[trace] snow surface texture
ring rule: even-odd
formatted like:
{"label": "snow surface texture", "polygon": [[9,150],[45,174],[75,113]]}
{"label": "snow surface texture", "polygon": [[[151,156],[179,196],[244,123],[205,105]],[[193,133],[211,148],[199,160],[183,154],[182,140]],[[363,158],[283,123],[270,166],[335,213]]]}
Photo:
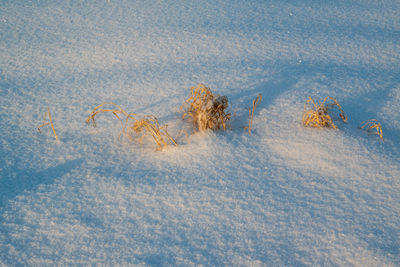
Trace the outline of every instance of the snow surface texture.
{"label": "snow surface texture", "polygon": [[[0,175],[0,265],[10,266],[17,265],[52,266],[59,264],[143,265],[147,266],[186,265],[301,266],[305,265],[352,266],[400,266],[400,5],[399,1],[294,1],[0,1]],[[178,137],[179,147],[155,153],[153,144],[141,146],[118,140],[119,122],[109,114],[99,116],[97,129],[89,128],[83,122],[94,106],[110,100],[131,112],[156,115],[162,123],[168,123],[171,135],[177,136],[182,128],[190,129],[190,125],[180,120],[179,107],[189,95],[189,88],[203,82],[216,93],[228,96],[235,114],[230,131]],[[338,123],[340,131],[307,129],[300,124],[304,104],[309,95],[321,100],[328,95],[337,98],[350,118],[348,124]],[[259,92],[263,94],[263,100],[256,112],[251,137],[241,127],[247,124],[247,107]],[[357,128],[361,121],[377,118],[383,126],[384,141]],[[36,132],[48,107],[51,111],[60,142],[56,142],[49,127]]]}

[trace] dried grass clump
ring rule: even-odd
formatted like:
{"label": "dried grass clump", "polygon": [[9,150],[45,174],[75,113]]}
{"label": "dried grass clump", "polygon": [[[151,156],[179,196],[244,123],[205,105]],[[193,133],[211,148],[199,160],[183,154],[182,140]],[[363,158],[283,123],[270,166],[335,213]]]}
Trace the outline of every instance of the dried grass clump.
{"label": "dried grass clump", "polygon": [[[139,140],[141,144],[143,139],[147,135],[153,138],[157,145],[157,150],[161,150],[170,144],[177,146],[176,142],[169,134],[167,129],[169,125],[160,125],[157,118],[151,115],[143,117],[142,119],[136,119],[134,114],[129,114],[126,119],[126,122],[122,131],[125,132],[129,139],[132,140],[137,137]],[[132,124],[128,124],[129,119],[132,119],[134,121]]]}
{"label": "dried grass clump", "polygon": [[[55,130],[54,124],[53,124],[51,115],[50,111],[49,107],[47,113],[46,111],[44,117],[44,121],[42,125],[38,126],[38,128],[37,128],[39,132],[41,132],[40,129],[42,127],[50,124],[53,131],[55,137],[57,141],[59,140]],[[49,121],[47,123],[46,120],[48,116]]]}
{"label": "dried grass clump", "polygon": [[190,117],[195,128],[199,131],[207,130],[208,129],[215,130],[219,130],[221,129],[226,130],[227,124],[231,117],[231,114],[227,112],[228,105],[229,105],[227,96],[214,95],[209,88],[202,84],[200,84],[196,87],[191,87],[191,95],[184,103],[181,108],[183,114],[182,118]]}
{"label": "dried grass clump", "polygon": [[[161,150],[165,147],[171,144],[177,146],[176,142],[169,134],[167,130],[167,124],[163,125],[160,125],[157,118],[154,116],[146,116],[140,119],[136,114],[132,113],[128,113],[119,106],[111,102],[106,102],[94,108],[92,112],[86,120],[86,123],[91,124],[96,128],[95,116],[99,115],[98,114],[110,112],[120,121],[122,129],[120,134],[126,136],[130,141],[138,140],[141,144],[145,136],[149,136],[153,138],[157,146],[156,150]],[[102,108],[106,105],[115,107],[114,108],[106,109]],[[123,121],[123,116],[125,118]]]}
{"label": "dried grass clump", "polygon": [[[303,125],[308,127],[321,128],[325,127],[329,128],[338,129],[338,128],[333,121],[329,111],[336,107],[340,111],[339,115],[343,121],[343,122],[347,122],[347,117],[344,112],[342,108],[336,99],[328,96],[321,102],[317,104],[310,96],[304,106],[304,110],[302,120]],[[307,104],[312,106],[307,110]]]}
{"label": "dried grass clump", "polygon": [[375,132],[374,133],[378,135],[381,139],[382,141],[383,139],[383,133],[381,124],[375,119],[370,119],[361,123],[359,127],[360,129],[364,129],[369,133],[371,133],[375,128]]}
{"label": "dried grass clump", "polygon": [[248,129],[249,135],[251,135],[251,133],[253,121],[255,109],[256,109],[259,103],[262,99],[262,95],[260,92],[257,97],[253,100],[252,104],[252,108],[249,108],[249,126],[243,128]]}

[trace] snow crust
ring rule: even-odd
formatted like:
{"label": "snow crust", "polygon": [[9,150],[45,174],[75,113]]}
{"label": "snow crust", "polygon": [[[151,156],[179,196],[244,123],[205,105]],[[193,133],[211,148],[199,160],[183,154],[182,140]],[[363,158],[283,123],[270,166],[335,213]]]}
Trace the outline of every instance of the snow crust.
{"label": "snow crust", "polygon": [[[398,1],[260,1],[202,1],[0,1],[0,12],[0,265],[52,266],[57,265],[222,266],[400,266],[400,5]],[[84,121],[94,107],[106,101],[114,102],[130,112],[156,115],[162,123],[168,123],[170,132],[181,145],[156,153],[153,145],[140,145],[118,140],[120,123],[106,113],[98,118],[96,130],[86,126]],[[202,82],[218,94],[228,96],[234,116],[230,131],[200,133],[186,137],[182,130],[191,131],[190,125],[182,121],[179,108],[189,95],[190,87]],[[337,98],[350,119],[347,125],[338,121],[340,131],[307,129],[300,124],[304,104],[309,95],[321,100],[328,95]],[[256,111],[251,137],[241,128],[247,124],[247,108],[258,93],[263,93],[263,100]],[[357,128],[361,121],[377,118],[383,126],[384,141]],[[56,143],[49,127],[36,132],[49,106],[60,141]]]}

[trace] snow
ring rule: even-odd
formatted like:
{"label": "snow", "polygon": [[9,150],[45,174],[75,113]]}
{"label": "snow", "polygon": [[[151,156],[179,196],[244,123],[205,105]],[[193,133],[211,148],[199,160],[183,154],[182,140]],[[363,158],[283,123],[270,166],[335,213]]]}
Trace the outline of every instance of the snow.
{"label": "snow", "polygon": [[[400,266],[400,5],[398,1],[252,1],[108,1],[0,1],[0,129],[0,265],[9,266],[21,265],[44,266],[64,265],[215,266]],[[158,116],[161,123],[168,123],[170,132],[181,145],[157,153],[153,144],[137,145],[118,139],[121,124],[109,114],[99,116],[95,130],[83,123],[94,107],[106,101],[117,103],[127,111]],[[229,131],[198,133],[187,137],[182,130],[191,133],[191,125],[181,120],[180,106],[189,95],[190,87],[204,82],[215,93],[228,96],[234,116]],[[340,131],[303,128],[300,122],[304,104],[309,96],[322,100],[327,95],[337,98],[350,119],[347,125],[338,121]],[[359,129],[360,122],[376,117],[383,127],[384,141]],[[259,92],[264,97],[255,114],[252,136],[242,129],[247,123],[247,108]],[[60,142],[56,142],[49,126],[37,132],[49,106]]]}

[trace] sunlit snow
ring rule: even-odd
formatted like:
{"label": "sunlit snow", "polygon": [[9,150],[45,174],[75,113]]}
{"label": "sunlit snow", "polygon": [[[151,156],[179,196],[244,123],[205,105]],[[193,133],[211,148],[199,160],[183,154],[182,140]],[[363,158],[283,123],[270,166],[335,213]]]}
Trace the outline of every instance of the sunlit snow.
{"label": "sunlit snow", "polygon": [[[181,266],[400,266],[400,1],[373,1],[110,1],[0,1],[0,265],[9,266],[106,265]],[[168,123],[169,131],[181,145],[157,152],[153,143],[137,144],[119,138],[120,124],[110,113],[99,116],[96,129],[86,125],[85,120],[95,106],[108,101],[116,103],[129,112],[157,116],[161,123]],[[228,96],[233,116],[230,130],[192,134],[191,124],[182,120],[179,108],[189,95],[191,87],[203,83],[218,94]],[[339,131],[304,128],[301,123],[304,104],[309,96],[322,100],[327,95],[336,97],[349,117],[347,125],[338,121]],[[384,140],[357,128],[361,122],[374,118],[382,123]],[[259,92],[264,97],[256,111],[251,136],[242,128],[247,125],[248,107]],[[50,127],[37,131],[49,106],[60,141],[56,142]]]}

